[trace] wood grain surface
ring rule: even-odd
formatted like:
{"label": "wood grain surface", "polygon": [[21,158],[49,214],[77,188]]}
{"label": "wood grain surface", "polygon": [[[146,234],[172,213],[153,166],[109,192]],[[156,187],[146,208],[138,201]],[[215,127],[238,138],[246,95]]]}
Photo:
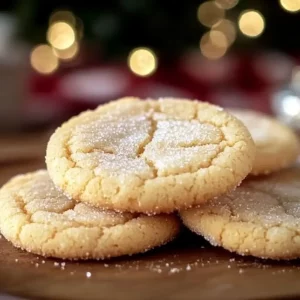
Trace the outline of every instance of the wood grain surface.
{"label": "wood grain surface", "polygon": [[[104,261],[73,262],[42,258],[16,249],[2,237],[0,241],[0,299],[18,299],[14,296],[29,299],[150,299],[300,299],[300,261],[278,262],[266,261],[238,256],[219,248],[212,247],[199,237],[183,229],[179,238],[169,245],[141,255]],[[0,186],[13,175],[44,168],[43,153],[26,160],[7,162],[0,164]],[[33,148],[42,149],[43,139],[37,138],[31,142]]]}
{"label": "wood grain surface", "polygon": [[50,134],[49,132],[45,132],[41,133],[33,133],[14,135],[0,135],[0,162],[5,164],[10,163],[21,162],[27,160],[40,158],[41,159],[44,157],[45,147],[49,138]]}

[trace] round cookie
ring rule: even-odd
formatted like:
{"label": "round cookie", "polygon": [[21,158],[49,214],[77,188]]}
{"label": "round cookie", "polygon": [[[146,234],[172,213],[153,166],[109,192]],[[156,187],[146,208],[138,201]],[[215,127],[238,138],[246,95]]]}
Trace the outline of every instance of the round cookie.
{"label": "round cookie", "polygon": [[55,188],[46,171],[42,170],[36,172],[17,176],[10,180],[0,191],[0,229],[3,236],[15,246],[36,254],[48,257],[54,257],[66,259],[101,259],[144,252],[154,247],[162,245],[173,239],[179,231],[180,221],[173,215],[165,215],[149,216],[127,213],[118,213],[111,211],[103,211],[69,199]]}
{"label": "round cookie", "polygon": [[299,142],[296,134],[287,126],[274,118],[261,113],[249,110],[231,109],[228,111],[241,120],[249,130],[255,143],[257,148],[256,155],[251,174],[255,175],[262,174],[267,174],[291,166],[296,161],[299,154]]}
{"label": "round cookie", "polygon": [[221,246],[230,251],[243,255],[250,255],[262,258],[275,259],[295,259],[300,257],[300,166],[284,170],[262,178],[256,177],[245,180],[241,186],[227,195],[205,204],[200,207],[187,210],[181,212],[181,217],[185,225],[193,231],[204,236],[213,245]]}
{"label": "round cookie", "polygon": [[213,197],[218,196],[237,186],[251,171],[255,153],[255,146],[249,132],[241,122],[218,107],[202,102],[176,99],[142,100],[135,98],[124,98],[99,107],[93,111],[87,111],[73,118],[57,129],[50,139],[47,149],[46,161],[49,174],[55,184],[72,198],[98,207],[120,211],[140,212],[148,214],[168,213],[202,203]]}

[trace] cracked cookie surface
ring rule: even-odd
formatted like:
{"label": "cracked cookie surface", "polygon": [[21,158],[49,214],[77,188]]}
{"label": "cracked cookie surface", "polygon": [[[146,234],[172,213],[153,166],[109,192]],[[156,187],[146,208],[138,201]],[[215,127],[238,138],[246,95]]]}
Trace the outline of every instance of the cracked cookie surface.
{"label": "cracked cookie surface", "polygon": [[205,202],[209,199],[224,193],[237,186],[251,170],[255,152],[255,147],[249,132],[242,123],[218,107],[202,102],[176,99],[142,100],[135,98],[124,98],[99,107],[93,111],[87,111],[73,118],[57,129],[50,139],[47,148],[46,162],[49,173],[55,184],[75,200],[88,203],[98,207],[120,211],[140,212],[150,214],[171,212]]}
{"label": "cracked cookie surface", "polygon": [[181,216],[185,225],[193,231],[204,236],[211,244],[221,246],[228,250],[244,255],[250,255],[263,258],[278,259],[295,259],[300,257],[300,167],[296,166],[268,176],[254,178],[245,180],[241,186],[227,195],[205,204],[198,208],[191,209],[181,212]]}
{"label": "cracked cookie surface", "polygon": [[256,155],[251,173],[254,175],[267,174],[291,166],[296,161],[300,151],[299,141],[297,135],[287,126],[274,118],[261,113],[248,110],[231,109],[228,111],[241,120],[249,130],[256,145]]}
{"label": "cracked cookie surface", "polygon": [[144,252],[150,249],[164,244],[173,239],[179,231],[180,223],[178,219],[172,215],[145,216],[140,214],[122,213],[111,211],[104,211],[69,199],[56,189],[45,169],[35,172],[17,176],[11,179],[0,191],[0,229],[3,236],[15,246],[36,254],[48,257],[54,257],[66,259],[101,259]]}

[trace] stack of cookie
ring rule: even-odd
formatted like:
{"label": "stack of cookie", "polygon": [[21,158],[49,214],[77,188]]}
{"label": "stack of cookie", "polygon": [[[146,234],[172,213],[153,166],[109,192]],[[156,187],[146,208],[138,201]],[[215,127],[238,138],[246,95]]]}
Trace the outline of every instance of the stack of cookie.
{"label": "stack of cookie", "polygon": [[256,145],[256,152],[251,173],[243,183],[235,190],[203,205],[199,208],[192,208],[180,213],[184,224],[193,231],[204,236],[211,244],[221,246],[228,250],[244,255],[250,255],[262,258],[275,259],[295,259],[300,257],[300,167],[296,163],[299,152],[299,142],[297,137],[291,129],[273,118],[257,112],[241,110],[229,110],[232,114],[242,120],[249,130]]}
{"label": "stack of cookie", "polygon": [[[47,147],[46,156],[47,169],[14,177],[0,190],[0,229],[3,236],[15,246],[40,255],[68,259],[100,259],[143,252],[171,241],[178,234],[180,227],[178,212],[186,226],[208,239],[211,243],[239,253],[274,258],[291,258],[300,255],[300,239],[297,235],[300,230],[298,222],[300,207],[293,182],[300,173],[296,168],[273,175],[247,179],[239,189],[234,189],[250,174],[269,173],[292,165],[297,158],[299,150],[298,140],[291,130],[275,120],[249,112],[237,111],[226,112],[222,108],[202,102],[177,99],[142,100],[134,98],[123,98],[74,117],[57,129],[51,137]],[[292,185],[296,201],[284,200],[284,189],[277,186],[281,181],[285,187]],[[294,246],[286,250],[285,255],[278,256],[279,250],[288,240]]]}

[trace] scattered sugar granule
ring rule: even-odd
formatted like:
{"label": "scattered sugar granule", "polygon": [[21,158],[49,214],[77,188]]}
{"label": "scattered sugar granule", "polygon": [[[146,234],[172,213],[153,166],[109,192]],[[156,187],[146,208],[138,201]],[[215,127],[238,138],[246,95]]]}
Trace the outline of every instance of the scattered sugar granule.
{"label": "scattered sugar granule", "polygon": [[177,268],[172,268],[170,271],[171,274],[178,273],[179,273],[180,270]]}
{"label": "scattered sugar granule", "polygon": [[86,272],[86,277],[89,278],[92,276],[91,272]]}

